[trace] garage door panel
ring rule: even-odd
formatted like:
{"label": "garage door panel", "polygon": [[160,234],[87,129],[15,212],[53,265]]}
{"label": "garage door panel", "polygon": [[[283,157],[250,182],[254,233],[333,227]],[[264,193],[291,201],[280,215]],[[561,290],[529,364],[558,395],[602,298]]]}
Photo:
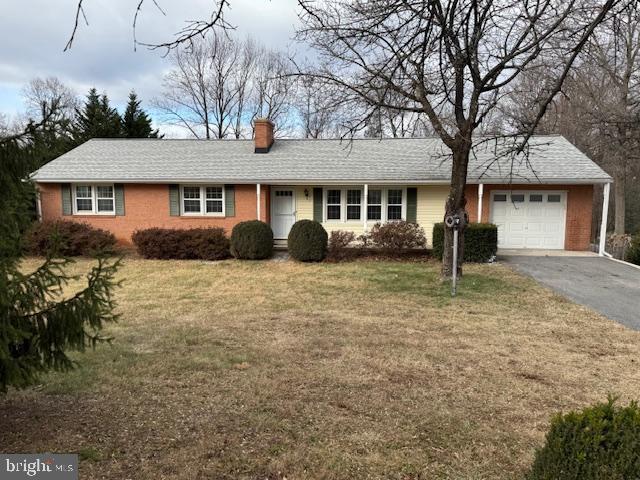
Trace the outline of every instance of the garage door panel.
{"label": "garage door panel", "polygon": [[[492,209],[491,216],[492,220],[498,227],[498,244],[500,248],[531,248],[560,249],[564,248],[564,240],[566,209],[566,192],[513,192],[493,192],[492,197]],[[495,201],[496,194],[501,199],[507,198],[507,201]],[[512,199],[519,200],[515,203]]]}

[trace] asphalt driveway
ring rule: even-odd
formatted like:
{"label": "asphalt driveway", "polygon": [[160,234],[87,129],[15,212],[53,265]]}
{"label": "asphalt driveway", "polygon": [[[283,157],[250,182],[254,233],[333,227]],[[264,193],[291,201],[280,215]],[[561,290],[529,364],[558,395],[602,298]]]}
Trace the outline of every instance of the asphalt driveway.
{"label": "asphalt driveway", "polygon": [[632,329],[640,330],[640,269],[597,256],[529,256],[510,255],[498,257],[502,261],[513,266],[516,270],[531,277],[577,303],[587,306]]}

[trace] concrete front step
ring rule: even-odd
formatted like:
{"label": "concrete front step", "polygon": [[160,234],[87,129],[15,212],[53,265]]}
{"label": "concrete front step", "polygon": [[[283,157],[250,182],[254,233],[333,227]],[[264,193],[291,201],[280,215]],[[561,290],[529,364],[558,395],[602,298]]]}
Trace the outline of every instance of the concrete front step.
{"label": "concrete front step", "polygon": [[275,239],[274,242],[274,249],[277,250],[287,250],[288,246],[287,241],[286,239]]}

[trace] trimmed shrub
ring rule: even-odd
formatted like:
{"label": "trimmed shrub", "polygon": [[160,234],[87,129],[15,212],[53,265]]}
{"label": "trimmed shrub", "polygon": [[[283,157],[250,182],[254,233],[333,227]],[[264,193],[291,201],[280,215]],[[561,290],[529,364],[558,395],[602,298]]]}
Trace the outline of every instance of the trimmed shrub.
{"label": "trimmed shrub", "polygon": [[[464,261],[482,263],[490,261],[497,253],[497,242],[498,234],[496,225],[485,223],[469,223],[465,229],[464,248]],[[441,260],[443,256],[444,240],[444,223],[436,223],[433,228],[433,256]]]}
{"label": "trimmed shrub", "polygon": [[64,256],[87,256],[99,254],[111,254],[115,252],[116,238],[111,232],[93,227],[85,223],[66,220],[57,220],[59,221],[36,223],[25,233],[24,244],[26,252],[32,255],[46,255],[54,252]]}
{"label": "trimmed shrub", "polygon": [[383,223],[376,223],[368,233],[369,241],[374,246],[389,251],[396,251],[412,249],[422,249],[426,248],[427,242],[424,229],[415,223],[403,221],[394,221]]}
{"label": "trimmed shrub", "polygon": [[327,258],[333,261],[340,261],[353,258],[357,256],[363,251],[359,246],[351,246],[356,240],[355,232],[339,230],[333,230],[329,236],[328,245],[328,253]]}
{"label": "trimmed shrub", "polygon": [[300,220],[293,225],[288,237],[288,250],[292,258],[304,262],[315,262],[322,261],[325,257],[327,253],[328,235],[326,231],[319,222],[311,220]]}
{"label": "trimmed shrub", "polygon": [[626,407],[617,407],[614,400],[610,398],[608,402],[596,405],[578,412],[571,412],[565,415],[558,414],[553,418],[544,447],[536,452],[532,468],[527,477],[530,480],[578,479],[585,480],[619,480],[640,478],[640,410],[635,402]]}
{"label": "trimmed shrub", "polygon": [[229,257],[229,241],[222,228],[173,229],[151,228],[134,232],[131,239],[137,248],[138,253],[144,258],[155,259],[186,259],[221,260]]}
{"label": "trimmed shrub", "polygon": [[240,259],[248,259],[252,260],[263,259],[271,257],[273,253],[273,244],[274,242],[272,229],[267,223],[256,220],[241,222],[235,225],[232,231],[231,240],[231,252],[234,257]]}
{"label": "trimmed shrub", "polygon": [[632,237],[630,246],[626,253],[626,260],[631,263],[638,265],[640,265],[640,233],[637,233]]}

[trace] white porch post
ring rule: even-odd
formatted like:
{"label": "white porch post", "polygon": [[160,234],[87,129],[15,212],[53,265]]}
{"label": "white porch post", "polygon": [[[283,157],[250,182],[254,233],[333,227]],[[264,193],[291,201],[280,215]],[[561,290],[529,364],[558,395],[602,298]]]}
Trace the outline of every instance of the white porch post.
{"label": "white porch post", "polygon": [[261,220],[261,184],[257,183],[256,186],[256,210],[257,220]]}
{"label": "white porch post", "polygon": [[364,207],[362,208],[363,212],[363,224],[365,232],[366,232],[368,226],[367,224],[367,220],[368,214],[367,216],[368,196],[368,184],[364,184],[364,193],[363,198],[364,196],[363,203]]}
{"label": "white porch post", "polygon": [[607,183],[604,185],[603,200],[602,212],[601,219],[600,236],[599,245],[599,255],[604,256],[605,252],[606,238],[608,218],[609,200],[611,183]]}
{"label": "white porch post", "polygon": [[482,183],[478,185],[478,196],[477,217],[477,221],[478,223],[482,223],[483,200],[483,196],[484,186]]}

